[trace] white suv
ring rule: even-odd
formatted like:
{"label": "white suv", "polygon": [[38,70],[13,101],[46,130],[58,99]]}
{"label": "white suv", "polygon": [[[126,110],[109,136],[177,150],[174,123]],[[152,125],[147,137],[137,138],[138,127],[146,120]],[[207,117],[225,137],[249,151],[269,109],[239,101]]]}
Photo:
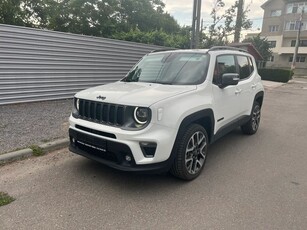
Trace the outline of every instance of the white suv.
{"label": "white suv", "polygon": [[70,120],[70,151],[100,162],[114,168],[126,171],[153,171],[158,172],[170,170],[173,175],[186,180],[191,180],[197,177],[204,167],[207,156],[208,145],[240,125],[244,134],[255,134],[259,126],[261,105],[263,101],[264,91],[254,58],[245,51],[229,47],[214,47],[208,50],[177,50],[153,52],[146,55],[139,61],[123,79],[117,82],[88,89],[75,94],[73,110]]}

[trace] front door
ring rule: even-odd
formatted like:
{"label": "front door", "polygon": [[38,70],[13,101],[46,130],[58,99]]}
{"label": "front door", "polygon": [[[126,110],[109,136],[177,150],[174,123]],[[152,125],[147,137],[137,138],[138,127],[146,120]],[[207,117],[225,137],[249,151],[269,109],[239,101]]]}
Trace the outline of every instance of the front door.
{"label": "front door", "polygon": [[213,98],[214,102],[213,102],[215,114],[215,133],[221,128],[226,125],[237,119],[241,111],[240,99],[239,95],[241,91],[237,86],[228,86],[224,88],[220,88],[219,85],[221,82],[222,75],[225,73],[237,73],[236,63],[234,55],[219,55],[216,60],[215,69],[213,79],[213,89],[212,87],[213,94]]}

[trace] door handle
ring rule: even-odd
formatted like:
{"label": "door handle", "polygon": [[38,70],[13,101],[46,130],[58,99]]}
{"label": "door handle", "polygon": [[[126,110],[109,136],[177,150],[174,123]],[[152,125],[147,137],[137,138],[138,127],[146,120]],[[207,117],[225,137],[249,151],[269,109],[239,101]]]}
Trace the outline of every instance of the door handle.
{"label": "door handle", "polygon": [[236,89],[235,94],[237,95],[241,93],[242,91],[242,89]]}
{"label": "door handle", "polygon": [[254,89],[255,89],[257,85],[256,84],[252,84],[251,88]]}

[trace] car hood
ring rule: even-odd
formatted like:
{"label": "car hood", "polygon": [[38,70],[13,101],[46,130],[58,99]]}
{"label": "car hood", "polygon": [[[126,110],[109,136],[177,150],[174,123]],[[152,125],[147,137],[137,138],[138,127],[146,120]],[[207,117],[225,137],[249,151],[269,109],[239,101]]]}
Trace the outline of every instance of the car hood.
{"label": "car hood", "polygon": [[157,102],[177,95],[194,90],[197,88],[195,85],[167,85],[152,83],[130,82],[118,82],[108,84],[87,89],[80,92],[75,95],[78,99],[79,98],[95,101],[100,101],[117,104],[139,106],[149,107],[151,105]]}

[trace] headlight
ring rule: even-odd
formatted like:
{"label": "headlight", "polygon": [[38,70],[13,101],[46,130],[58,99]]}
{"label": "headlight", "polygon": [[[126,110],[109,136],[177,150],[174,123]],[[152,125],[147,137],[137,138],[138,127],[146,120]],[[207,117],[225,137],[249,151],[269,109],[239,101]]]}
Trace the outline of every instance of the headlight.
{"label": "headlight", "polygon": [[136,107],[134,111],[134,118],[137,123],[142,125],[147,123],[149,118],[149,109],[147,108],[140,107]]}
{"label": "headlight", "polygon": [[73,101],[72,112],[72,116],[76,118],[78,118],[79,114],[79,108],[80,100],[78,98],[74,98]]}

